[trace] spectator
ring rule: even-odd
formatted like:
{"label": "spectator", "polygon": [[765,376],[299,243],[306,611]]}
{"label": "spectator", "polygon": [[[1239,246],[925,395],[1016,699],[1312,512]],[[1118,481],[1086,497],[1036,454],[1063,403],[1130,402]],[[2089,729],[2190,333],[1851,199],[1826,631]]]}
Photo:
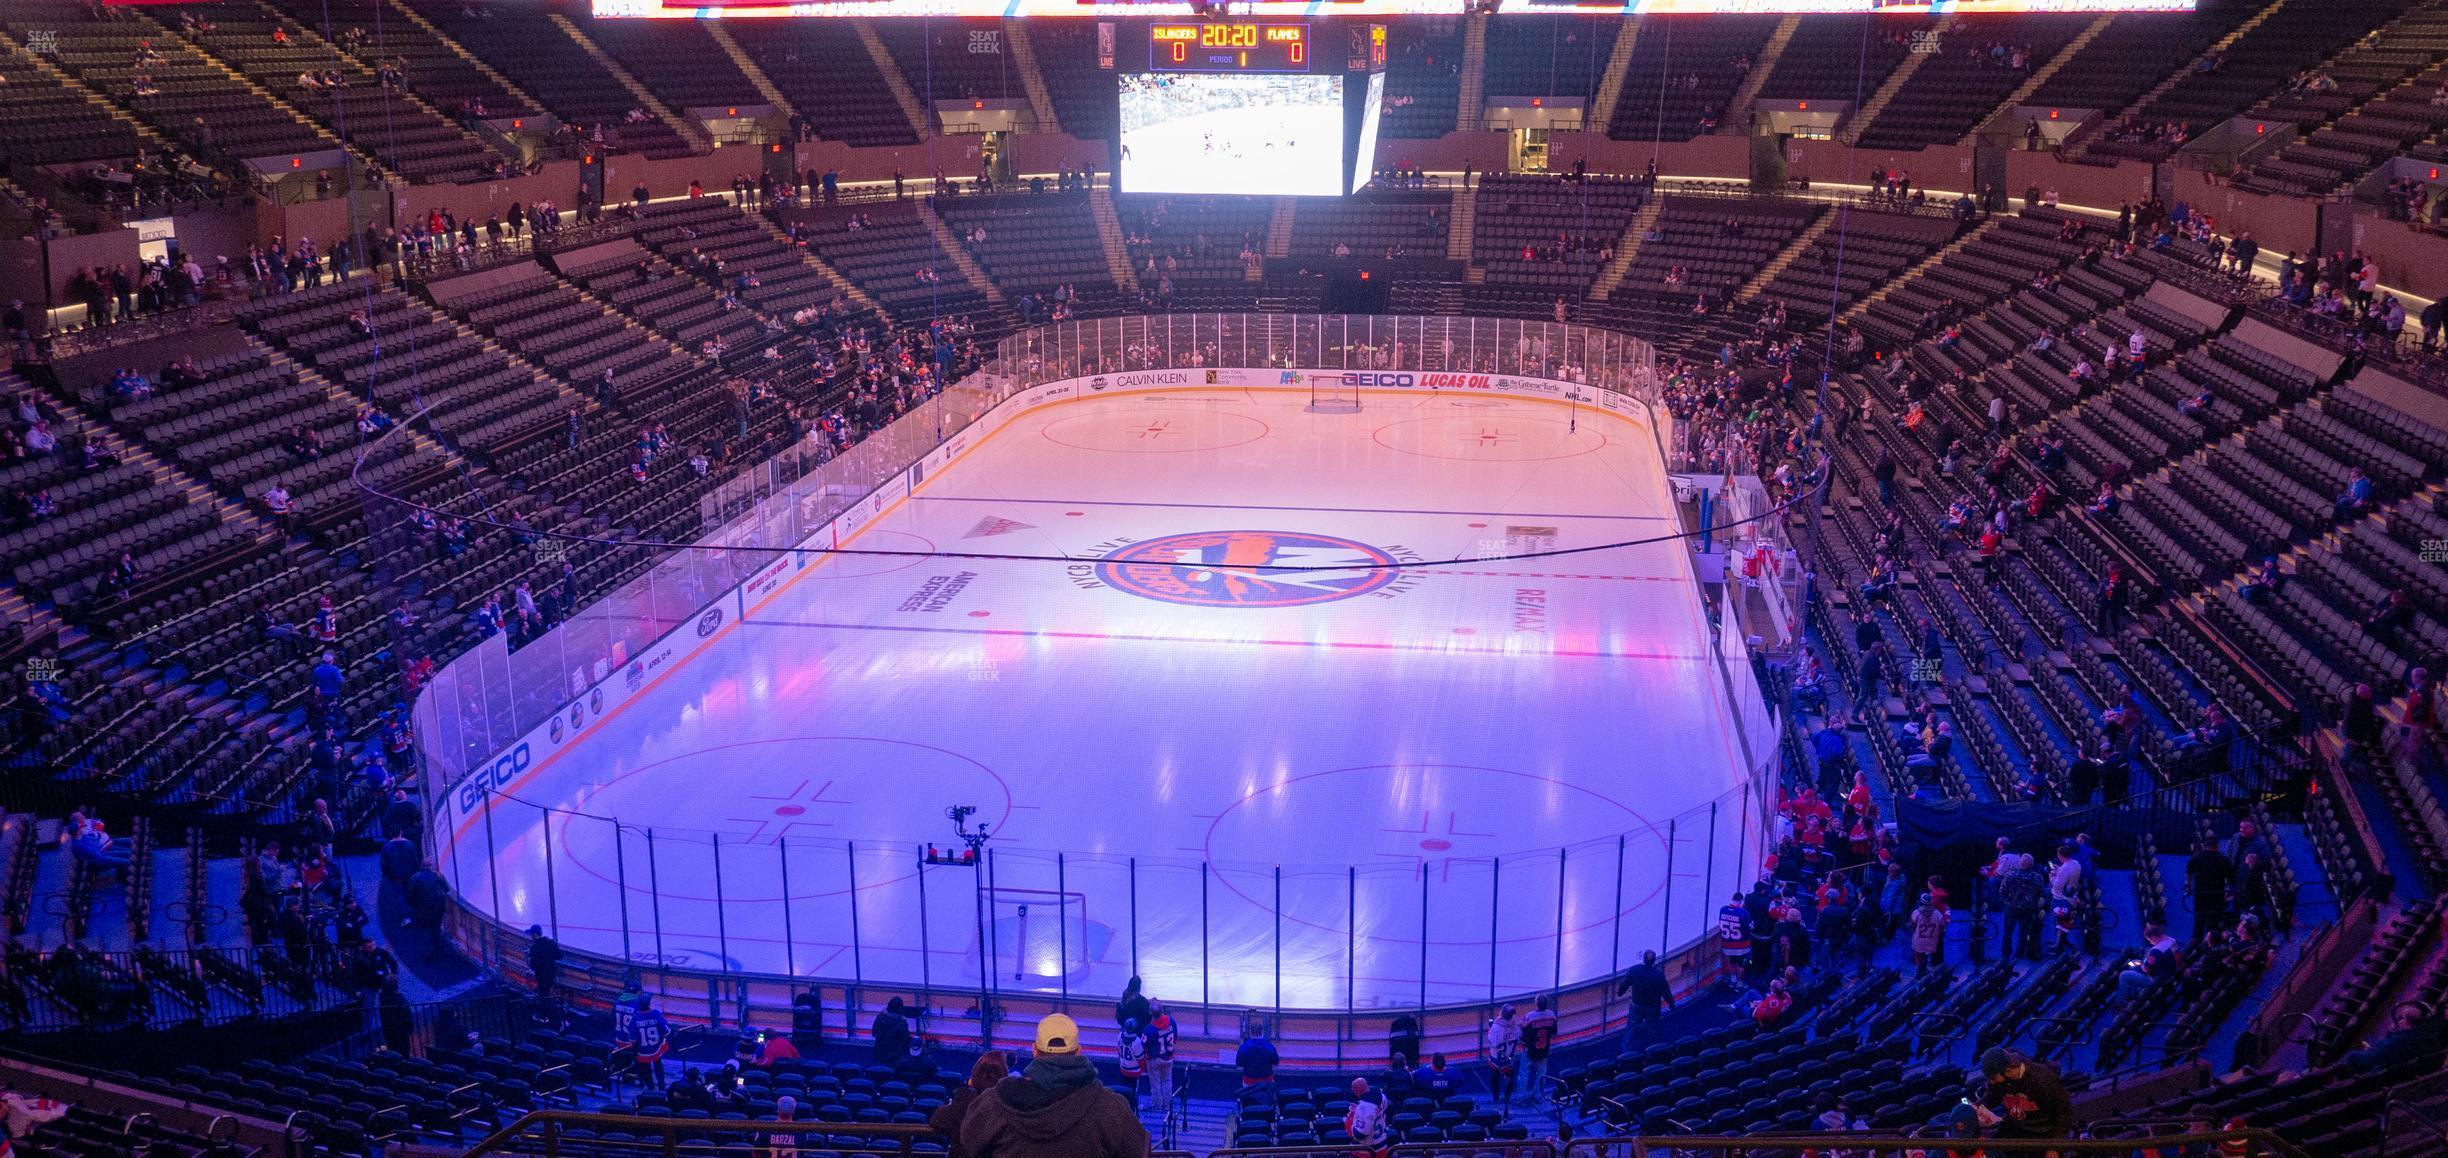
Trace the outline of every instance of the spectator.
{"label": "spectator", "polygon": [[1366,1078],[1353,1078],[1350,1084],[1350,1105],[1343,1122],[1345,1132],[1360,1154],[1369,1158],[1383,1158],[1389,1148],[1390,1130],[1388,1109],[1385,1096],[1382,1092],[1372,1088]]}
{"label": "spectator", "polygon": [[1067,1016],[1057,1013],[1044,1018],[1037,1027],[1034,1058],[1018,1077],[1008,1077],[974,1101],[960,1127],[960,1142],[970,1158],[1142,1158],[1150,1152],[1148,1135],[1129,1102],[1100,1083],[1095,1068],[1080,1053],[1077,1025]]}
{"label": "spectator", "polygon": [[421,853],[414,841],[404,834],[395,832],[384,844],[378,856],[378,862],[384,879],[404,884],[422,868]]}
{"label": "spectator", "polygon": [[711,1116],[715,1108],[712,1093],[701,1071],[695,1065],[682,1068],[681,1077],[664,1090],[667,1103],[674,1111],[684,1113],[695,1111],[701,1116]]}
{"label": "spectator", "polygon": [[1497,1017],[1488,1022],[1483,1032],[1484,1053],[1490,1068],[1491,1099],[1500,1106],[1513,1106],[1520,1066],[1523,1035],[1515,1005],[1507,1004],[1502,1007]]}
{"label": "spectator", "polygon": [[1823,888],[1823,898],[1817,911],[1817,921],[1811,932],[1818,938],[1821,956],[1832,970],[1841,970],[1847,958],[1852,956],[1858,918],[1850,891],[1831,880],[1830,885]]}
{"label": "spectator", "polygon": [[2350,467],[2348,480],[2343,490],[2335,500],[2336,513],[2342,518],[2358,514],[2368,506],[2373,496],[2373,483],[2360,466]]}
{"label": "spectator", "polygon": [[1145,1026],[1152,1018],[1149,1000],[1142,994],[1143,983],[1141,978],[1134,974],[1126,982],[1124,991],[1115,1008],[1115,1021],[1117,1025],[1135,1021]]}
{"label": "spectator", "polygon": [[2182,946],[2168,935],[2163,925],[2157,922],[2148,922],[2144,928],[2145,947],[2142,957],[2131,962],[2119,976],[2119,995],[2129,999],[2180,973],[2183,968]]}
{"label": "spectator", "polygon": [[1135,1106],[1139,1102],[1142,1083],[1145,1077],[1148,1046],[1146,1027],[1138,1019],[1124,1019],[1117,1024],[1116,1055],[1116,1066],[1121,1085],[1127,1088]]}
{"label": "spectator", "polygon": [[967,1080],[953,1091],[949,1101],[935,1109],[929,1119],[929,1124],[943,1140],[951,1158],[970,1158],[971,1153],[963,1144],[960,1137],[962,1127],[980,1099],[991,1095],[997,1085],[1008,1076],[1008,1063],[1002,1051],[986,1050],[974,1061]]}
{"label": "spectator", "polygon": [[75,860],[81,865],[112,872],[124,871],[131,866],[131,858],[129,852],[115,846],[102,821],[96,819],[85,822],[70,840],[70,851]]}
{"label": "spectator", "polygon": [[786,1062],[798,1062],[802,1056],[788,1035],[758,1027],[744,1030],[742,1042],[748,1055],[745,1060],[745,1066],[768,1070]]}
{"label": "spectator", "polygon": [[792,1025],[791,1036],[792,1040],[809,1040],[812,1044],[821,1041],[823,1031],[823,1012],[820,992],[813,988],[799,991],[792,999]]}
{"label": "spectator", "polygon": [[396,1055],[407,1056],[412,1052],[413,1038],[413,1009],[394,980],[381,987],[377,1003],[379,1021],[384,1043],[384,1049]]}
{"label": "spectator", "polygon": [[1750,971],[1755,954],[1751,936],[1751,921],[1744,894],[1736,892],[1729,903],[1719,908],[1718,933],[1721,967],[1730,972],[1741,974]]}
{"label": "spectator", "polygon": [[2186,864],[2187,886],[2194,914],[2194,940],[2200,941],[2211,931],[2226,925],[2229,897],[2236,875],[2235,865],[2219,848],[2216,840],[2202,840]]}
{"label": "spectator", "polygon": [[2407,1001],[2398,1005],[2392,1013],[2389,1031],[2362,1049],[2347,1055],[2341,1062],[2351,1072],[2372,1073],[2390,1070],[2409,1063],[2438,1057],[2442,1042],[2442,1024],[2421,1002]]}
{"label": "spectator", "polygon": [[652,995],[641,990],[639,977],[633,972],[624,978],[623,989],[613,1002],[613,1041],[632,1050],[635,1072],[641,1083],[650,1087],[661,1082],[665,1069],[663,1062],[671,1047],[671,1035],[668,1020],[661,1010],[654,1008]]}
{"label": "spectator", "polygon": [[285,535],[294,533],[295,505],[290,492],[280,482],[276,481],[260,494],[260,498],[271,515],[274,525]]}
{"label": "spectator", "polygon": [[2191,763],[2209,763],[2224,760],[2237,734],[2236,728],[2216,703],[2203,706],[2194,727],[2174,739],[2173,752]]}
{"label": "spectator", "polygon": [[336,653],[325,651],[311,671],[311,680],[317,696],[327,710],[337,704],[343,694],[345,685],[344,674],[338,663]]}
{"label": "spectator", "polygon": [[2052,898],[2060,903],[2079,904],[2082,898],[2083,868],[2072,844],[2059,844],[2049,875],[2049,887]]}
{"label": "spectator", "polygon": [[1558,1018],[1552,1007],[1552,998],[1542,995],[1535,999],[1532,1011],[1523,1018],[1521,1025],[1523,1065],[1523,1085],[1534,1105],[1543,1102],[1548,1072],[1548,1059],[1558,1034]]}
{"label": "spectator", "polygon": [[1389,1026],[1389,1055],[1410,1061],[1420,1058],[1421,1042],[1421,1030],[1418,1020],[1408,1012],[1396,1016]]}
{"label": "spectator", "polygon": [[1280,1060],[1279,1053],[1266,1036],[1266,1028],[1264,1022],[1253,1020],[1245,1037],[1235,1055],[1235,1064],[1240,1071],[1243,1087],[1271,1086],[1275,1079],[1275,1070]]}
{"label": "spectator", "polygon": [[1814,1099],[1812,1125],[1817,1133],[1865,1133],[1869,1128],[1867,1120],[1856,1115],[1847,1100],[1832,1091],[1823,1091]]}
{"label": "spectator", "polygon": [[413,841],[422,836],[422,811],[405,789],[394,789],[381,817],[381,829],[387,836],[402,837]]}
{"label": "spectator", "polygon": [[[764,1153],[772,1158],[790,1158],[797,1154],[798,1133],[789,1131],[778,1131],[769,1135],[769,1144]],[[775,1122],[782,1124],[795,1123],[797,1103],[793,1096],[785,1094],[777,1098],[775,1105]]]}
{"label": "spectator", "polygon": [[886,1008],[875,1017],[871,1026],[874,1059],[878,1063],[896,1070],[907,1064],[915,1046],[906,1004],[901,997],[896,996],[888,1001]]}
{"label": "spectator", "polygon": [[1150,1098],[1159,1113],[1168,1113],[1174,1094],[1174,1070],[1178,1046],[1178,1027],[1161,1002],[1150,1000],[1151,1019],[1147,1027],[1147,1067],[1150,1084]]}
{"label": "spectator", "polygon": [[445,939],[440,932],[448,897],[447,883],[428,867],[411,874],[406,891],[409,927],[419,932],[426,940],[426,951],[422,960],[431,962],[440,958],[444,951]]}
{"label": "spectator", "polygon": [[541,925],[532,925],[528,931],[530,939],[527,956],[531,979],[538,1002],[548,1007],[558,1006],[562,949],[558,942],[547,934]]}
{"label": "spectator", "polygon": [[1993,1046],[1981,1056],[1981,1067],[1986,1083],[1983,1097],[1975,1109],[1982,1125],[1995,1128],[1999,1138],[2058,1139],[2071,1138],[2075,1125],[2072,1104],[2056,1071],[2046,1063],[2030,1060],[2013,1051]]}
{"label": "spectator", "polygon": [[1785,980],[1781,978],[1771,981],[1767,991],[1750,1008],[1749,1015],[1755,1026],[1764,1031],[1780,1027],[1793,1008],[1794,999]]}
{"label": "spectator", "polygon": [[2127,589],[2121,563],[2111,561],[2098,587],[2097,614],[2101,633],[2112,635],[2118,631],[2127,596]]}
{"label": "spectator", "polygon": [[2281,593],[2286,582],[2286,575],[2280,568],[2276,555],[2265,556],[2245,582],[2239,585],[2238,592],[2247,602],[2258,604]]}
{"label": "spectator", "polygon": [[2240,821],[2228,850],[2230,857],[2240,865],[2244,859],[2257,854],[2265,858],[2270,854],[2270,845],[2267,837],[2261,833],[2256,822],[2248,819]]}
{"label": "spectator", "polygon": [[326,799],[316,797],[311,803],[309,813],[301,823],[302,835],[305,846],[327,859],[333,855],[333,848],[337,835],[337,825]]}
{"label": "spectator", "polygon": [[2115,514],[2120,502],[2113,481],[2103,480],[2090,503],[2086,504],[2085,511],[2095,518],[2105,518]]}
{"label": "spectator", "polygon": [[2382,721],[2372,686],[2367,683],[2359,683],[2349,691],[2341,718],[2342,737],[2354,748],[2367,752],[2377,749],[2382,738]]}
{"label": "spectator", "polygon": [[2042,922],[2047,892],[2047,881],[2030,854],[2016,854],[2014,865],[2002,875],[1998,889],[2000,905],[2003,911],[2003,934],[2001,938],[2001,954],[2008,957],[2019,955],[2030,961],[2042,958]]}
{"label": "spectator", "polygon": [[2274,927],[2276,913],[2272,880],[2262,851],[2246,852],[2237,864],[2234,892],[2237,909],[2245,915],[2245,919],[2256,921],[2263,927]]}
{"label": "spectator", "polygon": [[2402,587],[2388,591],[2364,620],[2363,626],[2370,635],[2384,643],[2395,644],[2398,636],[2410,626],[2413,620],[2413,609],[2409,594]]}
{"label": "spectator", "polygon": [[1910,915],[1910,948],[1916,965],[1923,968],[1934,968],[1944,964],[1944,941],[1949,921],[1947,914],[1938,907],[1930,894],[1924,893]]}
{"label": "spectator", "polygon": [[1843,717],[1832,712],[1812,736],[1812,747],[1821,782],[1826,785],[1836,783],[1835,778],[1849,762],[1850,750]]}

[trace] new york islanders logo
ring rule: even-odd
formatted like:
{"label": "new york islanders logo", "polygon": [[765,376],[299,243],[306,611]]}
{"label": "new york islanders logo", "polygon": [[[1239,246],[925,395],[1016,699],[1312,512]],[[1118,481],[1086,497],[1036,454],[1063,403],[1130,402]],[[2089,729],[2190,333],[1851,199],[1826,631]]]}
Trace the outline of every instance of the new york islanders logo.
{"label": "new york islanders logo", "polygon": [[1402,574],[1397,557],[1384,550],[1346,538],[1315,533],[1260,530],[1216,530],[1169,535],[1120,546],[1095,564],[1096,578],[1108,586],[1150,599],[1189,606],[1255,608],[1300,607],[1343,600],[1378,592],[1396,583]]}

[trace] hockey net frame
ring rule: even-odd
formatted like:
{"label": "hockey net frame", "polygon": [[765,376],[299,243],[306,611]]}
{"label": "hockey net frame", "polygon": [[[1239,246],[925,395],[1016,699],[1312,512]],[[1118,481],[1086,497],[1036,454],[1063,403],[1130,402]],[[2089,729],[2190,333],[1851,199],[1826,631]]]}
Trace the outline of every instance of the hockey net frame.
{"label": "hockey net frame", "polygon": [[1338,372],[1307,374],[1310,391],[1309,411],[1313,413],[1357,413],[1361,411],[1360,389],[1357,385],[1347,382],[1344,375]]}
{"label": "hockey net frame", "polygon": [[990,953],[1003,981],[1020,984],[1041,983],[1084,974],[1092,960],[1085,892],[991,885],[983,890]]}

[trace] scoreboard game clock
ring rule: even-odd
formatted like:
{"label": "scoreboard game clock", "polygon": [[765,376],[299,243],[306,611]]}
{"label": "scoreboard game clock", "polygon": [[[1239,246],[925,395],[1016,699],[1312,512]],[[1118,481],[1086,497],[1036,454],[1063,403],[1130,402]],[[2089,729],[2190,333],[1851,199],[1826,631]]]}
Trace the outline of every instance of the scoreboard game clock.
{"label": "scoreboard game clock", "polygon": [[1277,23],[1201,21],[1197,22],[1157,22],[1150,26],[1150,71],[1161,72],[1256,73],[1305,73],[1311,70],[1310,25],[1303,23]]}

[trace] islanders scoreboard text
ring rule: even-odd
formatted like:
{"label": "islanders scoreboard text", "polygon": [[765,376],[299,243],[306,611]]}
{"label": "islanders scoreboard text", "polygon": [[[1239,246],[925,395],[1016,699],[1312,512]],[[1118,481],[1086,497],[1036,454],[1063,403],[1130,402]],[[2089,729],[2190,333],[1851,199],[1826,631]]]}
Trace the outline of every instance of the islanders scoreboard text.
{"label": "islanders scoreboard text", "polygon": [[1307,72],[1310,68],[1309,25],[1300,23],[1268,23],[1213,21],[1158,22],[1149,27],[1149,70],[1160,72]]}

